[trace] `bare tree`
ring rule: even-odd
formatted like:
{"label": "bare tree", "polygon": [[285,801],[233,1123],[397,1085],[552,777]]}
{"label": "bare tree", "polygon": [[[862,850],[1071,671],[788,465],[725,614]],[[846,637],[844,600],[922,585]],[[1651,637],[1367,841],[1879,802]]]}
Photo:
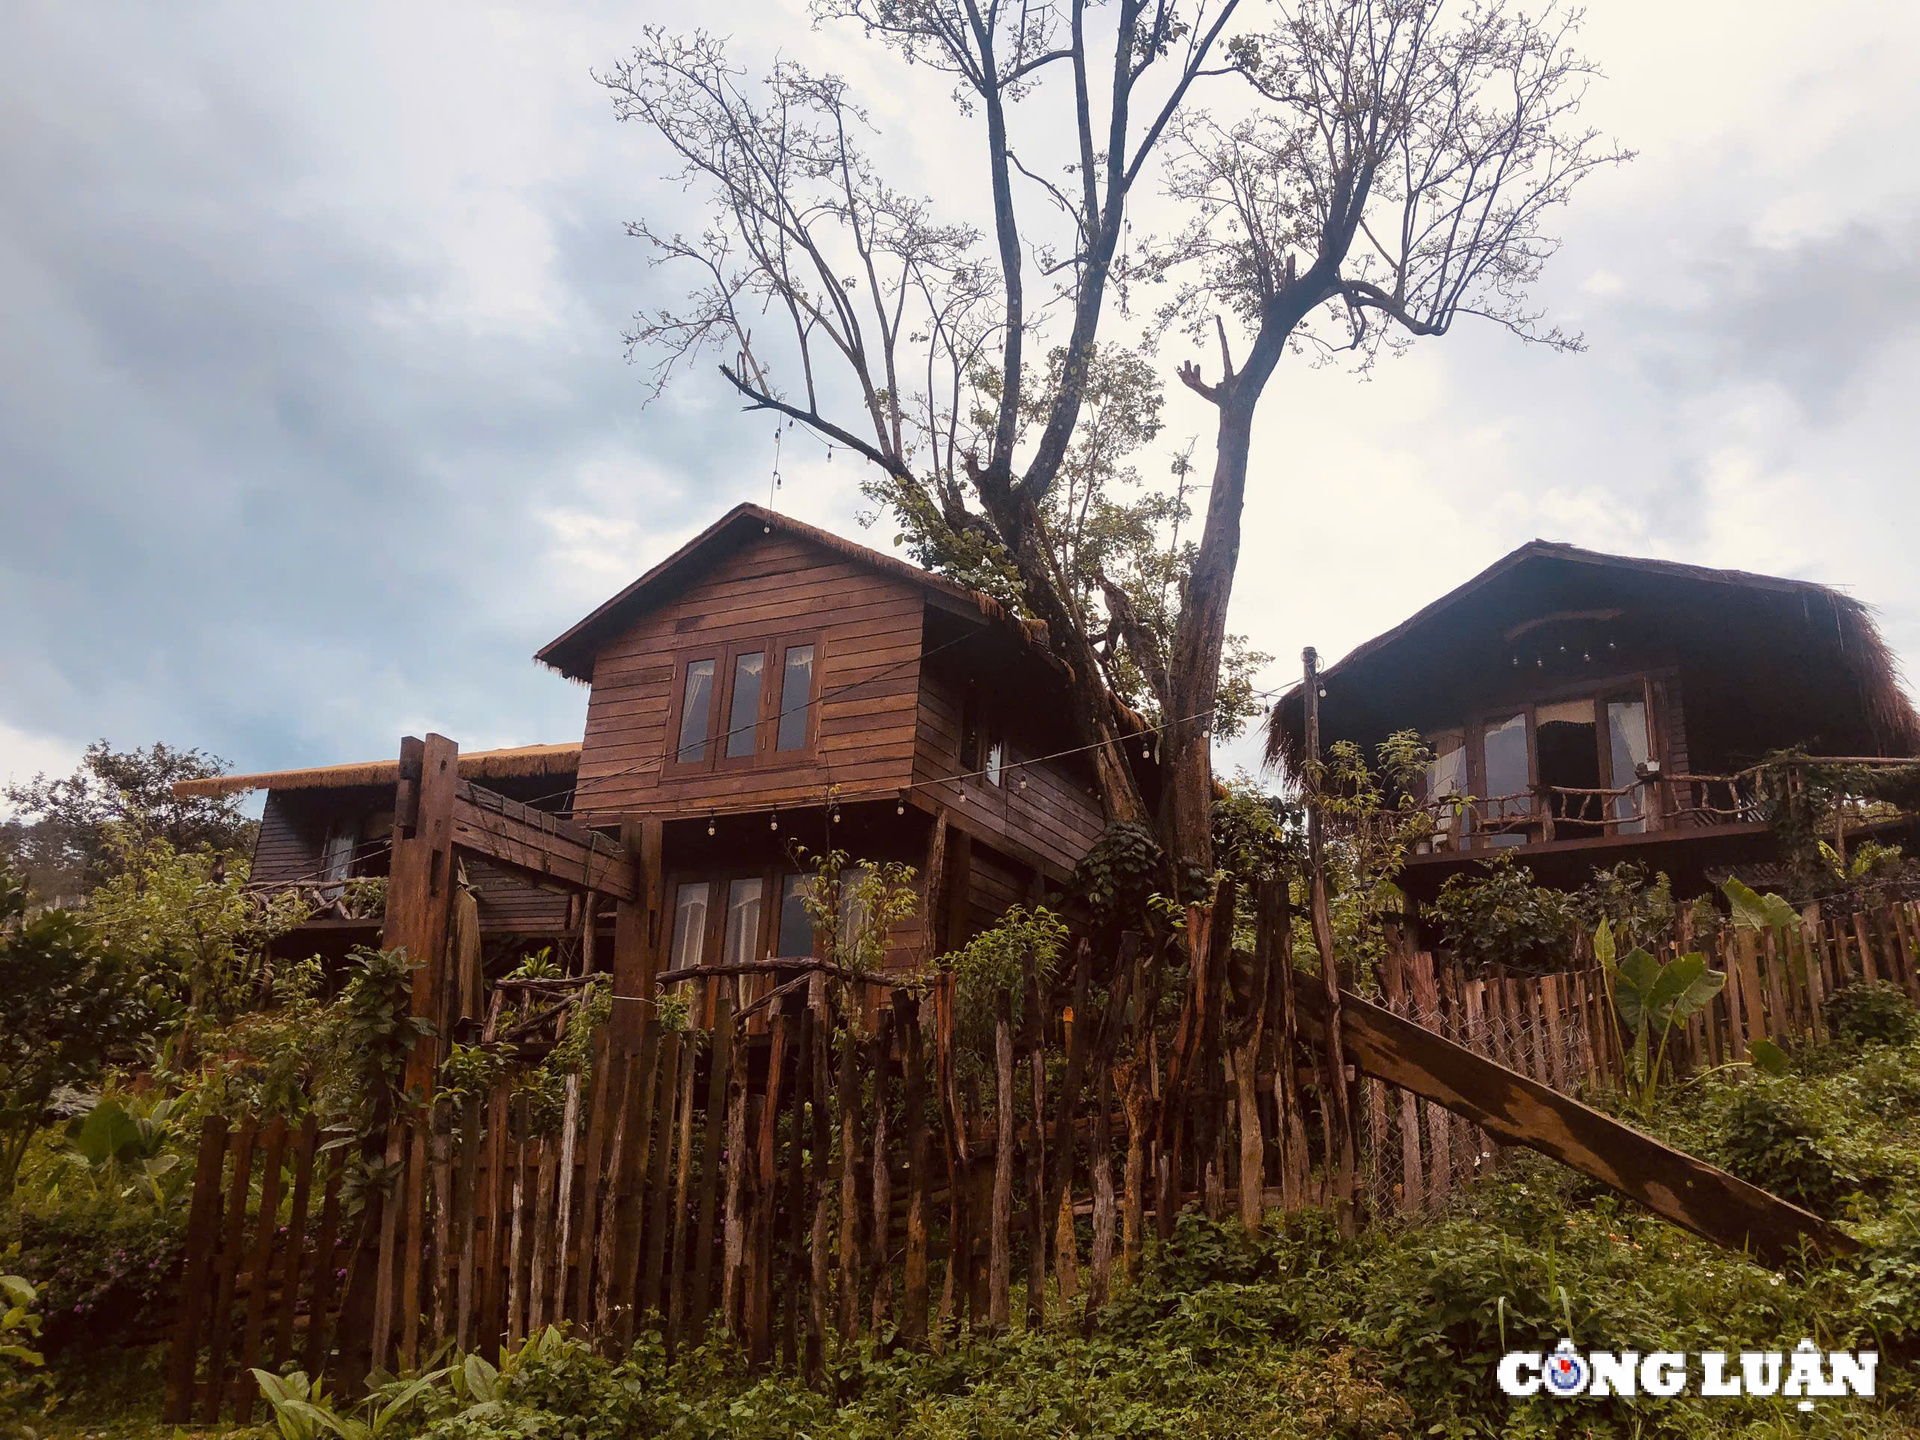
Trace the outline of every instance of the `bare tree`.
{"label": "bare tree", "polygon": [[[816,0],[816,20],[853,22],[915,67],[947,78],[963,114],[983,122],[988,226],[938,222],[932,205],[886,182],[867,153],[873,127],[842,81],[784,60],[754,83],[713,36],[649,30],[635,53],[602,77],[621,117],[650,125],[681,160],[683,180],[709,200],[711,222],[697,237],[631,224],[661,260],[694,265],[703,278],[684,304],[639,317],[629,343],[656,355],[655,386],[710,346],[731,354],[720,370],[754,408],[784,415],[862,456],[884,476],[880,491],[921,536],[932,536],[956,562],[1001,563],[1016,577],[1025,609],[1047,622],[1110,819],[1152,824],[1120,746],[1134,722],[1109,691],[1093,637],[1060,581],[1042,512],[1075,440],[1133,192],[1192,90],[1208,69],[1239,0],[1124,0],[1109,9],[1080,0],[1009,5],[997,0]],[[1054,364],[1033,364],[1032,343],[1047,329],[1062,330]],[[755,335],[757,318],[777,316],[781,336]]]}
{"label": "bare tree", "polygon": [[[1217,408],[1214,468],[1206,518],[1168,663],[1155,680],[1174,725],[1162,740],[1171,772],[1162,829],[1182,857],[1206,858],[1211,800],[1208,726],[1235,570],[1255,410],[1288,349],[1349,354],[1364,367],[1386,346],[1447,334],[1460,316],[1482,317],[1550,350],[1578,349],[1579,339],[1542,324],[1526,293],[1557,244],[1541,226],[1587,174],[1629,157],[1576,119],[1591,66],[1569,47],[1577,13],[1527,17],[1495,1],[1448,8],[1441,0],[1298,0],[1271,30],[1232,42],[1234,63],[1257,97],[1251,113],[1229,123],[1197,110],[1179,117],[1172,149],[1168,191],[1192,216],[1185,231],[1154,258],[1158,272],[1183,281],[1162,317],[1218,334],[1221,372],[1211,384],[1193,362],[1180,366],[1180,379]],[[1249,336],[1242,364],[1234,366],[1225,316]]]}
{"label": "bare tree", "polygon": [[[852,21],[916,68],[944,76],[964,114],[983,126],[984,223],[948,221],[883,178],[868,152],[873,128],[843,81],[784,61],[753,82],[714,37],[649,30],[635,54],[602,77],[621,115],[657,130],[711,208],[697,237],[633,224],[659,260],[694,265],[702,278],[683,304],[638,318],[630,343],[657,356],[655,384],[712,346],[749,409],[774,411],[863,456],[920,553],[959,573],[1006,575],[1062,662],[1109,819],[1152,825],[1172,859],[1210,866],[1211,764],[1254,410],[1283,353],[1305,346],[1369,363],[1380,347],[1447,333],[1458,315],[1483,316],[1550,348],[1576,345],[1526,308],[1526,291],[1554,246],[1540,225],[1587,173],[1622,156],[1574,123],[1589,66],[1565,47],[1576,17],[1536,19],[1471,2],[1450,19],[1441,0],[1300,0],[1270,6],[1271,28],[1226,37],[1240,0],[1123,0],[1110,10],[1075,0],[1005,6],[994,0],[816,0],[815,19]],[[1175,287],[1161,319],[1219,333],[1223,374],[1211,384],[1190,364],[1179,377],[1218,408],[1213,481],[1200,540],[1181,549],[1164,605],[1134,578],[1086,572],[1086,494],[1073,480],[1102,391],[1100,327],[1120,285],[1134,275]],[[1120,745],[1138,725],[1112,693],[1122,667],[1150,697],[1164,733],[1161,813],[1149,815]],[[1188,222],[1171,242],[1129,264],[1123,250],[1129,198],[1156,157]],[[1236,119],[1194,108],[1197,82],[1233,76]],[[1239,370],[1230,361],[1227,317],[1249,338]],[[1184,488],[1164,516],[1185,516]]]}

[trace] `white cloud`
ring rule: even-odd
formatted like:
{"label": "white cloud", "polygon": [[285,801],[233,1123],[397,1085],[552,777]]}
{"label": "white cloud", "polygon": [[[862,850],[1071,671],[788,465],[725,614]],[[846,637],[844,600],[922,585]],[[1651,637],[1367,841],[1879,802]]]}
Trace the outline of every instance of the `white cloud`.
{"label": "white cloud", "polygon": [[[79,762],[85,746],[55,736],[31,733],[0,720],[0,787],[29,782],[38,774],[60,777],[70,774]],[[0,816],[11,812],[11,808],[0,798]]]}

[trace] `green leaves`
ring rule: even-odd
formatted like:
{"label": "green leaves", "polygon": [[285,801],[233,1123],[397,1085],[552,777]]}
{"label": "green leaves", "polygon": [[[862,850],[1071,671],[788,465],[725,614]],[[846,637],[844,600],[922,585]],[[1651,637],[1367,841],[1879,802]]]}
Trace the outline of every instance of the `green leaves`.
{"label": "green leaves", "polygon": [[1762,1037],[1749,1042],[1747,1046],[1748,1058],[1755,1067],[1774,1077],[1782,1077],[1788,1072],[1789,1061],[1785,1052],[1772,1040]]}
{"label": "green leaves", "polygon": [[1726,982],[1726,973],[1710,969],[1703,954],[1683,955],[1664,965],[1638,946],[1616,961],[1614,940],[1609,923],[1603,921],[1594,938],[1594,950],[1606,975],[1618,1016],[1632,1033],[1632,1057],[1639,1077],[1632,1099],[1643,1114],[1651,1110],[1669,1036],[1674,1025],[1684,1021],[1718,995]]}
{"label": "green leaves", "polygon": [[1734,923],[1742,928],[1757,931],[1784,930],[1798,921],[1799,915],[1782,896],[1772,893],[1760,894],[1730,875],[1721,887],[1729,902]]}
{"label": "green leaves", "polygon": [[1709,970],[1705,957],[1697,953],[1682,956],[1664,965],[1638,946],[1612,968],[1615,1002],[1622,1019],[1636,1034],[1651,1030],[1662,1030],[1691,1016],[1721,991],[1727,980],[1724,972]]}

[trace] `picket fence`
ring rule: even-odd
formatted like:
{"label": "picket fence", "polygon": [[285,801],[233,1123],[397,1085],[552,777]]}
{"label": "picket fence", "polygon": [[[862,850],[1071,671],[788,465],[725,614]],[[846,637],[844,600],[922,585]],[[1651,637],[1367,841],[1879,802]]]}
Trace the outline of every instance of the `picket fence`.
{"label": "picket fence", "polygon": [[[1119,1045],[1129,998],[1151,1007],[1151,966],[1133,952],[1118,957],[1104,1014],[1089,1013],[1086,948],[1062,992],[1047,998],[1030,979],[1020,1026],[1003,1002],[990,1075],[961,1074],[950,979],[912,990],[801,969],[749,1026],[736,1022],[731,984],[708,982],[711,1028],[673,1032],[653,1019],[631,1045],[599,1032],[587,1074],[569,1081],[557,1125],[502,1082],[486,1095],[440,1095],[428,1113],[387,1137],[391,1190],[345,1218],[340,1187],[346,1153],[309,1125],[211,1118],[203,1131],[167,1391],[169,1421],[249,1419],[255,1404],[248,1368],[299,1365],[349,1391],[374,1369],[414,1366],[445,1343],[487,1350],[566,1323],[615,1351],[652,1328],[674,1349],[724,1325],[757,1367],[778,1363],[818,1376],[831,1345],[860,1339],[934,1349],[1010,1325],[1017,1293],[1031,1325],[1072,1301],[1092,1317],[1139,1259],[1149,1221],[1164,1235],[1185,1204],[1256,1223],[1268,1209],[1325,1204],[1352,1225],[1430,1210],[1503,1158],[1494,1141],[1439,1104],[1350,1071],[1341,1096],[1291,1033],[1291,985],[1320,981],[1293,968],[1284,925],[1250,977],[1239,954],[1219,979],[1225,1008],[1190,1052],[1188,1073],[1153,1041]],[[1675,933],[1663,953],[1702,948],[1730,980],[1671,1048],[1676,1072],[1740,1060],[1753,1040],[1825,1036],[1824,999],[1849,982],[1888,980],[1920,1001],[1916,906],[1903,901],[1826,919],[1812,909],[1790,933]],[[1617,1082],[1625,1063],[1602,976],[1585,956],[1559,975],[1470,974],[1404,944],[1391,944],[1376,980],[1388,1009],[1568,1095]],[[1352,1109],[1357,1152],[1340,1142],[1342,1105]]]}

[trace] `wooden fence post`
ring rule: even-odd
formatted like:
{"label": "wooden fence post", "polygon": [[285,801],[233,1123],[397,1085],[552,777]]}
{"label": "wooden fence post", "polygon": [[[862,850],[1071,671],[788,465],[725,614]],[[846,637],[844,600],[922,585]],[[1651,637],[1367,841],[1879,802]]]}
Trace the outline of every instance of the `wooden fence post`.
{"label": "wooden fence post", "polygon": [[203,1120],[185,1240],[185,1259],[180,1300],[168,1366],[163,1422],[182,1426],[191,1422],[200,1344],[200,1323],[211,1280],[221,1221],[221,1179],[226,1155],[228,1132],[226,1118],[211,1114]]}

